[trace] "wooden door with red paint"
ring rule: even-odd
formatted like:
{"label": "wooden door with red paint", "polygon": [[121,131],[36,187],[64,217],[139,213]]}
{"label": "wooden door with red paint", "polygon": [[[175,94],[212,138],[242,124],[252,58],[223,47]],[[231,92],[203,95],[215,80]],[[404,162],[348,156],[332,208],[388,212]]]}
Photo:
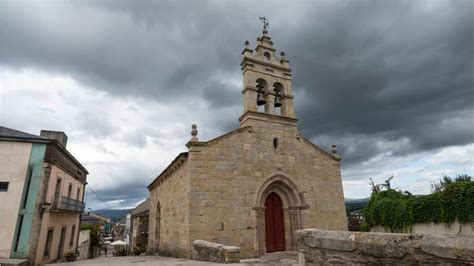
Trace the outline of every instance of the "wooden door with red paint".
{"label": "wooden door with red paint", "polygon": [[282,202],[280,198],[276,193],[272,192],[267,197],[265,201],[265,210],[266,244],[266,248],[267,252],[284,251],[285,249],[283,214]]}

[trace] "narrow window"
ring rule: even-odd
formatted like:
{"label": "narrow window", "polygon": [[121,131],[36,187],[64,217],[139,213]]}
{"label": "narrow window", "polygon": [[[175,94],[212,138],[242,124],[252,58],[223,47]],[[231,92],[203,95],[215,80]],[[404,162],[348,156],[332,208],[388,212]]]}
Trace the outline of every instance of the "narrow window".
{"label": "narrow window", "polygon": [[44,256],[46,257],[49,256],[51,249],[52,240],[53,238],[54,228],[49,228],[51,229],[48,229],[46,241],[43,257]]}
{"label": "narrow window", "polygon": [[72,225],[72,228],[71,233],[69,246],[72,247],[74,242],[75,230],[75,225]]}
{"label": "narrow window", "polygon": [[72,194],[72,185],[70,182],[68,189],[68,193],[67,197],[70,198],[71,198]]}
{"label": "narrow window", "polygon": [[31,180],[32,176],[32,171],[33,171],[32,167],[28,167],[27,173],[27,177],[26,188],[23,199],[22,208],[25,209],[27,204],[28,199],[28,195],[30,187]]}
{"label": "narrow window", "polygon": [[278,141],[278,140],[279,139],[275,138],[273,140],[273,147],[276,151],[278,148],[278,143],[279,145]]}
{"label": "narrow window", "polygon": [[81,189],[79,187],[77,190],[77,194],[76,199],[77,201],[81,201],[80,197],[80,193]]}
{"label": "narrow window", "polygon": [[14,251],[15,253],[16,251],[17,253],[19,244],[21,232],[22,230],[23,220],[24,216],[22,215],[20,215],[19,220],[20,218],[19,223],[18,230],[16,235]]}
{"label": "narrow window", "polygon": [[4,192],[8,191],[9,182],[0,182],[0,192]]}

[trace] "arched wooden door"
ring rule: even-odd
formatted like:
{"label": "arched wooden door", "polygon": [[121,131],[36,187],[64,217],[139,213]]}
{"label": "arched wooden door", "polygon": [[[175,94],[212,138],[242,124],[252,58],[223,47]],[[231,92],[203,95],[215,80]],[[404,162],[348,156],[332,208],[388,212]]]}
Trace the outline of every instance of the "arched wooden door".
{"label": "arched wooden door", "polygon": [[280,251],[284,251],[285,249],[284,227],[282,202],[280,198],[276,193],[272,192],[267,197],[265,201],[265,211],[266,245],[266,251],[269,252]]}

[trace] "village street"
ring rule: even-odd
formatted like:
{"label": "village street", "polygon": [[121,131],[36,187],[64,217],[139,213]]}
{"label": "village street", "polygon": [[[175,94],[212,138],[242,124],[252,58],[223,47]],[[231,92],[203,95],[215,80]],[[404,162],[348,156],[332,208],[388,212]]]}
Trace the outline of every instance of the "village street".
{"label": "village street", "polygon": [[231,264],[211,263],[213,262],[198,261],[187,259],[156,256],[129,256],[115,257],[111,256],[105,257],[103,254],[93,259],[70,262],[50,264],[45,265],[60,266],[86,265],[90,266],[94,265],[101,266],[118,266],[134,264],[137,265],[168,265],[172,266],[201,265],[279,265],[283,265],[294,266],[298,265],[298,256],[297,252],[275,252],[273,253],[269,253],[257,259],[242,259],[240,263]]}

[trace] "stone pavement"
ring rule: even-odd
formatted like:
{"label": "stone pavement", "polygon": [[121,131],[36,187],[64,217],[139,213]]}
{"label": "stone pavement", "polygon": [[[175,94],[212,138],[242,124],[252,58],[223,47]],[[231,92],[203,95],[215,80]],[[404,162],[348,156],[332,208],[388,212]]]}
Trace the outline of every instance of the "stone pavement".
{"label": "stone pavement", "polygon": [[93,266],[115,266],[130,265],[130,264],[147,266],[148,265],[182,266],[193,265],[238,265],[271,265],[294,266],[298,265],[298,253],[293,251],[289,251],[285,252],[276,252],[267,254],[259,258],[251,259],[242,259],[240,263],[228,264],[222,264],[209,262],[197,261],[188,259],[174,258],[158,256],[131,256],[115,257],[111,256],[105,257],[102,255],[94,259],[52,264],[47,264],[45,265],[58,266],[72,266],[76,265]]}

